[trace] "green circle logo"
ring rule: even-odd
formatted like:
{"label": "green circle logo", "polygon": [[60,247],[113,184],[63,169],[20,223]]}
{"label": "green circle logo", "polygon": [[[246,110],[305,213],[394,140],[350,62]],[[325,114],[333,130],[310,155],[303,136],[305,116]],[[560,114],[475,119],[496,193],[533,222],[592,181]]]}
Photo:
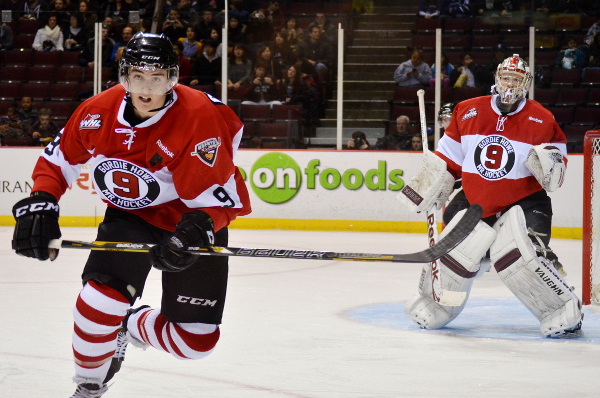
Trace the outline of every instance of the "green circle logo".
{"label": "green circle logo", "polygon": [[293,198],[299,190],[302,180],[301,170],[295,160],[286,154],[277,152],[272,152],[262,156],[256,160],[251,170],[250,183],[253,191],[260,199],[268,203],[274,204],[278,204],[286,202]]}

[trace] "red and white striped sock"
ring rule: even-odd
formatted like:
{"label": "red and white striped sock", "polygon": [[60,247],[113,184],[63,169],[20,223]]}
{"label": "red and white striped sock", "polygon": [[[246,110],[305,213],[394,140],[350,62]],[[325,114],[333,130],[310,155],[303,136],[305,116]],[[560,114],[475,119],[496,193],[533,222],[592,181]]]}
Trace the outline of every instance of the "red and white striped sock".
{"label": "red and white striped sock", "polygon": [[73,311],[74,319],[74,331],[72,339],[75,365],[75,381],[79,383],[84,382],[101,384],[106,376],[116,347],[118,331],[130,305],[129,301],[119,292],[101,283],[91,280],[84,287],[80,293]]}
{"label": "red and white striped sock", "polygon": [[179,359],[199,359],[204,357],[211,353],[219,339],[220,333],[219,327],[213,324],[197,323],[179,323],[169,322],[166,317],[161,314],[159,309],[153,309],[147,308],[131,315],[128,321],[127,329],[129,334],[134,338],[152,346],[158,349],[169,353]]}

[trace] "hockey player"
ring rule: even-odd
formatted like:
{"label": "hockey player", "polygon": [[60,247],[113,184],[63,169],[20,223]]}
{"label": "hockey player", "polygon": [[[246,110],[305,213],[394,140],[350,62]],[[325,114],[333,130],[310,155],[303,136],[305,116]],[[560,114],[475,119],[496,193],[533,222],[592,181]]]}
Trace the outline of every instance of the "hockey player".
{"label": "hockey player", "polygon": [[[149,256],[137,253],[92,251],[82,272],[83,287],[75,304],[73,343],[76,391],[72,397],[101,397],[108,388],[107,383],[119,369],[128,342],[141,347],[151,346],[181,359],[199,359],[209,354],[218,342],[228,276],[227,257],[194,256],[180,250],[188,246],[227,245],[228,235],[227,226],[235,217],[250,213],[248,194],[234,158],[243,130],[242,124],[231,109],[205,93],[178,85],[178,62],[171,43],[166,36],[139,32],[128,42],[120,62],[119,77],[121,83],[84,102],[73,114],[60,135],[46,147],[34,169],[32,195],[14,205],[13,212],[17,222],[12,245],[18,254],[43,260],[56,258],[58,251],[48,248],[49,240],[60,238],[58,200],[78,177],[82,165],[89,162],[96,192],[108,206],[104,219],[98,228],[97,241],[155,242]],[[162,271],[162,307],[129,309],[142,294],[146,279],[152,266]]]}
{"label": "hockey player", "polygon": [[442,104],[438,113],[438,124],[440,128],[447,129],[449,125],[452,118],[452,113],[455,106],[455,104],[451,102],[447,103]]}
{"label": "hockey player", "polygon": [[[426,211],[434,207],[441,208],[451,191],[455,180],[461,177],[464,195],[457,195],[444,214],[444,221],[449,222],[442,235],[453,228],[459,218],[454,216],[471,203],[479,203],[484,209],[482,220],[469,237],[447,255],[441,258],[438,271],[427,265],[423,269],[417,296],[405,304],[405,313],[423,328],[434,329],[443,327],[457,317],[463,309],[475,277],[487,270],[480,262],[489,250],[490,261],[503,282],[540,322],[540,330],[544,336],[558,336],[578,334],[582,323],[581,303],[554,265],[558,263],[549,246],[552,212],[551,202],[546,192],[551,192],[562,185],[566,167],[566,138],[550,112],[534,101],[525,98],[532,79],[527,63],[515,53],[498,65],[492,95],[470,99],[456,104],[450,123],[435,152],[408,184],[409,190],[419,195],[399,194],[399,199],[415,212]],[[455,300],[461,293],[465,299],[441,306],[440,297],[449,292]],[[431,173],[441,163],[442,173]]]}

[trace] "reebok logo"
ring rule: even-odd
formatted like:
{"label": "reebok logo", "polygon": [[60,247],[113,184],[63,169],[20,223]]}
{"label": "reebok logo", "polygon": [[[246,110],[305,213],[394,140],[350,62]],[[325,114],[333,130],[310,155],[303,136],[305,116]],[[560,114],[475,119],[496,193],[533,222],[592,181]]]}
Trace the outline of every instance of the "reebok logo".
{"label": "reebok logo", "polygon": [[477,116],[477,112],[476,108],[470,108],[467,113],[461,118],[461,121],[465,121],[466,120],[474,117]]}
{"label": "reebok logo", "polygon": [[534,122],[542,124],[543,122],[542,120],[529,116],[529,120],[534,121]]}
{"label": "reebok logo", "polygon": [[174,157],[174,153],[169,150],[161,141],[160,138],[156,143],[161,150],[168,156],[172,158]]}

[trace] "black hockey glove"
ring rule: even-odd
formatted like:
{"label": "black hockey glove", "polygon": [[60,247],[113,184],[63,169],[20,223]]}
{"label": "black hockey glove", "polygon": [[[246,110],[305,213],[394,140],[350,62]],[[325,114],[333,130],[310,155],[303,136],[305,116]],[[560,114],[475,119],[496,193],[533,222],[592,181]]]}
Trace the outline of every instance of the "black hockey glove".
{"label": "black hockey glove", "polygon": [[186,213],[182,216],[182,220],[177,225],[175,232],[165,241],[153,247],[149,252],[152,265],[159,270],[169,272],[179,272],[191,266],[198,258],[196,255],[183,251],[186,247],[193,246],[205,247],[214,244],[214,240],[213,221],[207,214],[201,211],[194,211],[196,212]]}
{"label": "black hockey glove", "polygon": [[34,193],[29,197],[21,200],[15,204],[12,210],[16,223],[12,243],[12,247],[17,254],[42,260],[52,259],[53,260],[58,256],[58,249],[48,249],[49,240],[61,238],[61,234],[58,221],[59,217],[59,206],[55,197],[48,193],[39,191]]}

